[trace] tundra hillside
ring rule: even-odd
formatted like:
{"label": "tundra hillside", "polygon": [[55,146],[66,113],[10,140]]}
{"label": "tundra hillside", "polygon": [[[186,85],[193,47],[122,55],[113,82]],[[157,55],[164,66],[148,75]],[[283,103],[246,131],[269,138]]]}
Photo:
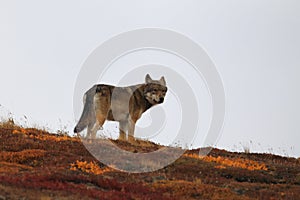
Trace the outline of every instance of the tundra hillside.
{"label": "tundra hillside", "polygon": [[[8,122],[0,124],[0,199],[121,199],[244,199],[299,199],[300,189],[300,159],[290,158],[267,154],[234,153],[223,150],[214,149],[205,157],[198,157],[199,149],[189,150],[174,163],[162,169],[149,173],[130,174],[125,172],[121,172],[104,165],[93,158],[83,145],[80,139],[62,135],[53,134],[32,128],[21,128]],[[126,141],[112,140],[118,147],[134,152],[144,152],[155,151],[163,146],[148,141],[138,141],[134,144]]]}

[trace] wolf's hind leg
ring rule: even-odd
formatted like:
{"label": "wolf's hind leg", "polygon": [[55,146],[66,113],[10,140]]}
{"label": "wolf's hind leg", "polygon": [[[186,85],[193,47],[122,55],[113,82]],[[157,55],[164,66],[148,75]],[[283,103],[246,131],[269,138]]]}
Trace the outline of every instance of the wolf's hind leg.
{"label": "wolf's hind leg", "polygon": [[91,136],[93,140],[94,138],[95,140],[96,136],[97,131],[103,128],[103,125],[107,117],[107,115],[108,111],[102,110],[96,110],[96,121],[92,129],[91,130],[92,135]]}
{"label": "wolf's hind leg", "polygon": [[95,123],[96,122],[89,124],[87,128],[87,133],[86,137],[89,138],[91,138],[96,135],[96,131],[93,130]]}
{"label": "wolf's hind leg", "polygon": [[103,122],[99,122],[97,119],[97,121],[91,129],[90,132],[89,136],[91,139],[95,139],[96,138],[96,134],[98,130],[102,130],[104,128],[102,127],[105,121],[105,118]]}
{"label": "wolf's hind leg", "polygon": [[94,101],[96,121],[92,129],[92,137],[93,139],[96,138],[96,132],[100,129],[101,129],[104,123],[107,118],[108,113],[110,108],[110,95],[106,88],[101,88],[104,89],[95,94],[94,99]]}

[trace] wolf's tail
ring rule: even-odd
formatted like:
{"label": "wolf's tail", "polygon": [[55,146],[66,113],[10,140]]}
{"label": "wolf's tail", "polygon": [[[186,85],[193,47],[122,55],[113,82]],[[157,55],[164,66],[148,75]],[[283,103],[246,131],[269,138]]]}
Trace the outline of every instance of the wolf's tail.
{"label": "wolf's tail", "polygon": [[84,106],[82,114],[79,121],[75,127],[74,129],[74,133],[79,133],[85,129],[88,125],[95,123],[95,116],[94,103],[93,101],[95,93],[96,93],[97,85],[95,85],[87,91],[84,96]]}

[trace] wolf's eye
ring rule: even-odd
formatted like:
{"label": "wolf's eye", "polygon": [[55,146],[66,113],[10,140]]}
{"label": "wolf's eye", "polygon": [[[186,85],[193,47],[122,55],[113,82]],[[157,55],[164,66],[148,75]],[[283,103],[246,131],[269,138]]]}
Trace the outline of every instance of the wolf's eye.
{"label": "wolf's eye", "polygon": [[151,91],[156,92],[158,90],[155,88]]}

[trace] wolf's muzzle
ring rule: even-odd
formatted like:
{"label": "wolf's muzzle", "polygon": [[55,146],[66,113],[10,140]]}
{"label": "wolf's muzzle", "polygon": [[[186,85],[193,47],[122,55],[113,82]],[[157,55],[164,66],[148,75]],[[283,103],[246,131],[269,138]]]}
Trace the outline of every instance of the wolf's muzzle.
{"label": "wolf's muzzle", "polygon": [[160,98],[158,103],[163,103],[164,101],[164,97],[162,97]]}

